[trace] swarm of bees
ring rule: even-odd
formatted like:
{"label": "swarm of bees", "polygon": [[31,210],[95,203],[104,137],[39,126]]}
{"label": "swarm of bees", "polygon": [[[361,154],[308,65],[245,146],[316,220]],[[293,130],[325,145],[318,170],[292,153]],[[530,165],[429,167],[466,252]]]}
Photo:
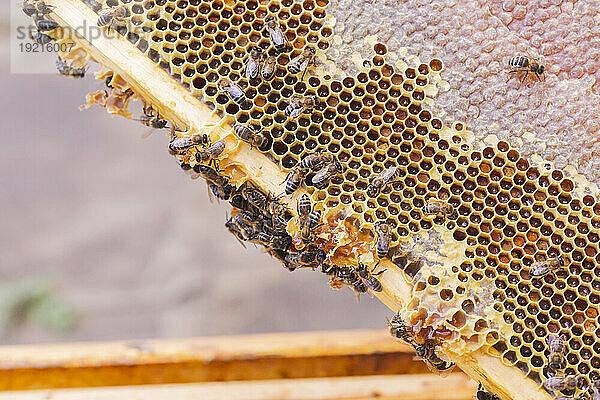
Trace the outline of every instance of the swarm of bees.
{"label": "swarm of bees", "polygon": [[37,30],[36,32],[29,31],[30,38],[35,42],[41,45],[45,45],[55,40],[55,39],[45,33],[56,29],[60,26],[55,22],[46,17],[53,12],[54,6],[48,5],[42,0],[25,0],[22,4],[22,10],[27,16],[32,17],[36,26]]}
{"label": "swarm of bees", "polygon": [[[206,179],[210,192],[219,199],[229,201],[234,208],[225,226],[243,244],[247,242],[265,247],[268,253],[280,260],[289,271],[304,268],[318,268],[332,279],[334,285],[351,287],[357,295],[370,292],[382,292],[381,276],[386,269],[377,270],[378,264],[372,267],[366,264],[348,265],[327,264],[327,253],[314,244],[318,241],[317,229],[322,225],[322,210],[315,208],[307,194],[303,194],[296,203],[301,239],[304,246],[301,250],[295,248],[292,238],[285,229],[292,216],[280,196],[264,193],[248,181],[237,188],[218,168],[218,160],[226,151],[226,142],[222,140],[211,142],[207,135],[196,133],[180,136],[171,123],[171,139],[168,145],[169,152],[182,158],[181,167]],[[264,31],[272,43],[268,50],[255,45],[248,46],[246,63],[242,78],[254,85],[261,79],[267,81],[273,78],[278,70],[278,56],[288,50],[288,43],[277,17],[270,15],[265,19]],[[305,155],[297,165],[290,170],[285,182],[285,195],[291,195],[305,182],[319,189],[325,188],[335,176],[344,173],[343,165],[334,154],[321,150]],[[581,378],[559,372],[565,367],[567,350],[565,337],[551,335],[547,338],[548,350],[548,367],[552,374],[544,383],[544,387],[551,392],[572,392],[581,387]],[[397,313],[389,322],[390,333],[412,345],[417,355],[434,371],[449,372],[454,364],[440,358],[436,352],[437,342],[429,339],[418,343],[412,331]],[[47,44],[54,40],[48,33],[57,28],[58,24],[48,18],[54,8],[40,0],[26,0],[22,10],[36,21],[37,31],[29,34],[36,43]],[[379,173],[369,178],[366,187],[367,196],[374,198],[387,191],[394,190],[393,186],[405,172],[399,166],[387,165]],[[287,119],[297,119],[319,106],[319,98],[309,93],[292,95],[280,109]],[[307,45],[278,72],[301,75],[300,82],[315,63],[317,49],[311,45]],[[268,148],[270,138],[268,133],[249,123],[238,121],[234,126],[234,133],[241,140],[261,150]],[[241,108],[249,108],[251,100],[246,97],[244,81],[222,78],[217,84],[219,90]],[[372,225],[377,237],[374,251],[379,259],[390,258],[393,226],[383,220]],[[530,73],[540,80],[546,68],[531,58],[520,56],[509,59],[510,73],[524,73],[523,82]],[[430,199],[421,209],[425,217],[452,219],[457,217],[458,211],[455,206],[444,200]],[[98,10],[98,27],[115,28],[126,19],[129,10],[121,5]],[[531,277],[542,277],[565,267],[565,259],[560,256],[530,265]],[[139,122],[152,129],[165,129],[169,123],[150,107],[144,107]],[[57,69],[61,74],[77,78],[85,76],[85,68],[75,68],[59,57],[57,61]],[[498,400],[496,396],[486,392],[480,384],[476,396],[477,400]],[[600,400],[600,384],[595,383],[592,389],[595,400]],[[559,396],[555,399],[565,399],[570,397]]]}

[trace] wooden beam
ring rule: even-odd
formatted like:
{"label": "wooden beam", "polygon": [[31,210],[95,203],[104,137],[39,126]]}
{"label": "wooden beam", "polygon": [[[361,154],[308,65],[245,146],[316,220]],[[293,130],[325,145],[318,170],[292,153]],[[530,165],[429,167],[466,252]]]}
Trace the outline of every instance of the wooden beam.
{"label": "wooden beam", "polygon": [[452,374],[445,378],[430,374],[426,375],[376,376],[363,377],[319,378],[305,379],[207,383],[199,384],[153,385],[101,388],[23,391],[0,393],[0,400],[110,400],[117,399],[140,400],[162,400],[167,399],[190,400],[251,400],[292,400],[343,399],[364,400],[368,399],[389,400],[395,399],[410,400],[471,400],[476,390],[475,383],[463,374]]}
{"label": "wooden beam", "polygon": [[340,331],[305,333],[289,333],[172,340],[146,340],[117,342],[14,346],[0,347],[0,390],[20,390],[33,389],[178,383],[219,381],[325,377],[366,375],[411,374],[428,372],[423,363],[414,359],[414,353],[411,348],[391,338],[386,331]]}

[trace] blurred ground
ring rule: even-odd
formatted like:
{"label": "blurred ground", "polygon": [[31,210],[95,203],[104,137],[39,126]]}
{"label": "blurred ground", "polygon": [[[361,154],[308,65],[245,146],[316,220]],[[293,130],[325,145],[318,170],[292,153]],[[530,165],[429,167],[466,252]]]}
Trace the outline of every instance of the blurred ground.
{"label": "blurred ground", "polygon": [[60,341],[174,337],[282,331],[360,328],[383,328],[389,311],[377,301],[364,296],[358,305],[350,289],[335,292],[329,289],[325,275],[309,271],[286,272],[278,263],[252,246],[244,249],[223,226],[228,206],[209,202],[205,182],[189,180],[166,151],[167,137],[156,134],[145,140],[139,138],[146,129],[139,123],[111,117],[98,107],[78,112],[87,92],[101,87],[91,77],[82,81],[66,79],[57,75],[15,75],[9,73],[7,27],[8,11],[0,9],[1,41],[0,85],[3,89],[0,104],[2,123],[0,154],[1,211],[0,244],[0,338],[4,344]]}

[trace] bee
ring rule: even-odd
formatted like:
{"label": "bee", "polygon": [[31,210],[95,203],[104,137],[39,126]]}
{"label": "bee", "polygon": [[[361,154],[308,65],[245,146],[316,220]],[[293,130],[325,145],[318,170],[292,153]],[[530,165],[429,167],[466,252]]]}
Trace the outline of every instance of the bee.
{"label": "bee", "polygon": [[264,232],[259,232],[257,239],[261,244],[270,249],[281,250],[286,250],[290,247],[291,243],[291,237],[286,235],[274,235],[270,233]]}
{"label": "bee", "polygon": [[486,391],[484,389],[481,383],[480,383],[477,391],[476,398],[478,400],[500,400],[497,396]]}
{"label": "bee", "polygon": [[441,214],[445,217],[452,217],[456,215],[456,211],[454,207],[450,204],[446,202],[434,199],[430,199],[423,207],[422,209],[425,215],[437,215]]}
{"label": "bee", "polygon": [[244,242],[252,239],[258,235],[258,228],[254,220],[253,215],[248,212],[243,211],[228,219],[225,225],[230,232],[235,235],[245,248]]}
{"label": "bee", "polygon": [[115,7],[111,7],[98,11],[98,15],[97,26],[102,27],[108,26],[109,28],[117,22],[123,21],[124,18],[127,14],[127,9],[123,6],[119,6]]}
{"label": "bee", "polygon": [[525,74],[521,81],[522,83],[529,73],[533,73],[537,77],[538,81],[542,81],[541,80],[540,76],[544,73],[545,67],[537,62],[527,57],[523,56],[515,56],[509,60],[509,66],[516,68],[509,73],[525,72]]}
{"label": "bee", "polygon": [[[168,123],[168,121],[161,119],[159,113],[154,114],[154,111],[151,105],[143,108],[143,114],[137,121],[141,122],[145,126],[155,129],[161,129],[165,128]],[[109,85],[112,79],[112,75],[107,78],[107,86]]]}
{"label": "bee", "polygon": [[301,238],[304,243],[311,243],[315,229],[319,226],[321,217],[321,210],[313,210],[308,195],[304,194],[298,201],[297,205],[297,209],[299,217],[299,222],[301,230]]}
{"label": "bee", "polygon": [[326,274],[330,276],[337,276],[339,272],[339,267],[336,265],[322,264],[321,268],[321,272]]}
{"label": "bee", "polygon": [[218,86],[219,90],[225,92],[230,99],[240,106],[244,106],[248,103],[244,91],[238,85],[227,78],[224,78],[219,81]]}
{"label": "bee", "polygon": [[318,151],[307,155],[302,159],[300,163],[299,168],[306,170],[313,169],[311,170],[318,171],[323,165],[335,162],[335,157],[333,154],[322,151]]}
{"label": "bee", "polygon": [[306,46],[301,53],[301,54],[291,60],[290,61],[287,66],[288,71],[292,74],[297,74],[303,72],[301,79],[302,80],[307,70],[309,65],[314,64],[316,49],[312,46]]}
{"label": "bee", "polygon": [[228,178],[223,176],[219,175],[217,171],[205,165],[196,165],[193,170],[201,175],[204,179],[213,184],[217,186],[224,187],[228,187],[229,183]]}
{"label": "bee", "polygon": [[398,167],[391,167],[384,170],[377,175],[371,179],[369,185],[367,189],[367,194],[372,197],[377,196],[384,187],[389,184],[393,182],[393,180],[399,176],[401,171]]}
{"label": "bee", "polygon": [[276,69],[277,61],[275,56],[264,54],[263,59],[261,66],[261,75],[263,79],[268,81],[274,76]]}
{"label": "bee", "polygon": [[278,21],[276,20],[274,16],[270,15],[265,20],[265,27],[270,37],[272,43],[278,54],[284,53],[286,46],[286,40]]}
{"label": "bee", "polygon": [[378,258],[383,258],[387,256],[389,252],[390,245],[392,238],[392,232],[390,226],[384,222],[382,221],[375,224],[375,229],[377,233],[378,237],[376,250]]}
{"label": "bee", "polygon": [[430,369],[434,372],[442,372],[447,373],[451,371],[455,364],[450,362],[445,361],[438,357],[435,351],[435,344],[430,341],[427,341],[423,344],[417,344],[415,348],[417,356],[423,360],[428,367]]}
{"label": "bee", "polygon": [[597,379],[593,381],[592,389],[593,395],[593,400],[600,400],[600,380],[597,380]]}
{"label": "bee", "polygon": [[549,378],[545,381],[543,385],[547,390],[552,391],[561,391],[566,390],[570,391],[575,390],[579,386],[579,382],[578,378],[574,375],[557,374],[554,376]]}
{"label": "bee", "polygon": [[409,344],[414,345],[414,340],[412,336],[412,329],[405,323],[400,314],[400,311],[393,316],[391,320],[386,318],[390,331],[391,336],[402,340]]}
{"label": "bee", "polygon": [[199,145],[206,145],[208,142],[208,135],[204,134],[196,134],[178,137],[174,134],[174,127],[172,127],[172,136],[171,140],[168,145],[168,150],[170,154],[175,155],[183,153],[192,147]]}
{"label": "bee", "polygon": [[29,34],[31,39],[37,43],[41,45],[45,45],[55,40],[56,39],[54,39],[48,35],[38,31],[34,32],[30,31]]}
{"label": "bee", "polygon": [[281,195],[272,199],[268,199],[266,206],[266,209],[268,213],[274,216],[278,216],[285,221],[290,219],[289,212],[285,205],[280,202]]}
{"label": "bee", "polygon": [[215,159],[221,155],[225,149],[226,143],[223,139],[212,144],[208,147],[198,149],[195,155],[196,161],[199,163],[208,163],[213,162],[217,163]]}
{"label": "bee", "polygon": [[258,77],[260,69],[260,61],[263,55],[263,51],[260,47],[256,46],[252,46],[249,51],[248,60],[247,58],[245,73],[246,78],[250,80]]}
{"label": "bee", "polygon": [[290,172],[286,178],[287,181],[285,191],[285,195],[290,195],[298,189],[303,180],[306,175],[307,171],[299,168],[296,168]]}
{"label": "bee", "polygon": [[321,226],[320,222],[322,211],[320,210],[313,210],[308,216],[301,224],[301,238],[304,243],[309,243],[313,241],[314,231],[320,226]]}
{"label": "bee", "polygon": [[234,189],[230,184],[228,184],[224,186],[220,186],[210,182],[207,182],[208,187],[215,197],[222,200],[228,200],[230,197]]}
{"label": "bee", "polygon": [[249,208],[249,204],[242,194],[240,193],[235,193],[231,198],[230,202],[233,207],[240,209],[247,209]]}
{"label": "bee", "polygon": [[307,194],[303,194],[297,203],[297,212],[301,220],[307,220],[312,210],[312,204],[311,204],[309,196]]}
{"label": "bee", "polygon": [[244,141],[250,144],[251,147],[255,146],[259,148],[263,147],[268,141],[267,137],[261,133],[262,129],[256,132],[253,128],[240,124],[236,124],[234,127],[234,131],[237,136]]}
{"label": "bee", "polygon": [[329,164],[318,171],[312,178],[312,182],[315,187],[320,188],[324,187],[334,175],[344,172],[342,166],[337,160],[334,162]]}
{"label": "bee", "polygon": [[79,68],[75,68],[70,65],[66,62],[59,56],[58,57],[56,63],[57,71],[58,69],[59,74],[76,78],[83,78],[86,72],[86,68],[84,67]]}
{"label": "bee", "polygon": [[39,32],[44,32],[51,31],[58,28],[59,26],[57,22],[51,20],[39,19],[35,19],[34,21]]}
{"label": "bee", "polygon": [[550,353],[548,357],[549,367],[555,371],[560,369],[564,366],[565,362],[566,346],[566,342],[563,337],[553,335],[549,335],[547,339],[549,351]]}
{"label": "bee", "polygon": [[269,197],[254,187],[247,181],[239,188],[239,193],[241,193],[250,205],[254,206],[256,209],[261,211],[265,209],[269,201]]}
{"label": "bee", "polygon": [[533,277],[541,277],[549,273],[553,273],[557,270],[565,266],[564,258],[560,256],[549,260],[533,263],[530,268],[530,275]]}
{"label": "bee", "polygon": [[43,17],[51,13],[55,6],[45,4],[45,2],[41,0],[25,0],[22,4],[22,10],[27,16],[31,17],[35,14],[38,17]]}
{"label": "bee", "polygon": [[360,278],[354,269],[348,266],[344,266],[339,268],[337,272],[337,277],[343,280],[347,285],[351,286],[358,296],[362,293],[366,293],[368,289],[364,282]]}
{"label": "bee", "polygon": [[288,118],[296,118],[303,113],[311,111],[317,104],[318,100],[317,96],[307,96],[295,95],[291,97],[289,105],[285,108],[284,113]]}
{"label": "bee", "polygon": [[325,261],[325,252],[322,250],[306,250],[301,252],[289,252],[285,258],[285,267],[291,271],[292,271],[298,268],[308,267],[312,267],[320,265]]}
{"label": "bee", "polygon": [[374,269],[375,270],[376,266],[370,271],[368,270],[368,266],[364,264],[360,263],[355,269],[360,278],[361,278],[367,287],[375,292],[382,292],[383,288],[380,281],[375,277],[384,273],[385,269],[377,273],[373,274]]}

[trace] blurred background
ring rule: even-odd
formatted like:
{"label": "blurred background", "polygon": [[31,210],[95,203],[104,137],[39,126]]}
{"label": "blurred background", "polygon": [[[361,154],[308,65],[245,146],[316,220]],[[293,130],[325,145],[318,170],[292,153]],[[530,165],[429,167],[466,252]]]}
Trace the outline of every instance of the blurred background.
{"label": "blurred background", "polygon": [[68,79],[55,74],[11,74],[9,66],[9,9],[4,5],[0,11],[1,41],[0,84],[3,89],[0,106],[2,123],[0,154],[0,340],[1,344],[94,340],[177,337],[268,332],[358,328],[384,328],[388,309],[376,300],[363,295],[358,304],[351,289],[331,290],[325,275],[307,269],[290,273],[277,262],[252,245],[245,249],[223,226],[229,205],[209,202],[205,181],[190,179],[166,151],[167,137],[157,132],[145,140],[140,137],[148,129],[137,122],[111,116],[97,106],[85,111],[78,110],[88,92],[100,89],[102,85],[90,74],[83,80]]}

